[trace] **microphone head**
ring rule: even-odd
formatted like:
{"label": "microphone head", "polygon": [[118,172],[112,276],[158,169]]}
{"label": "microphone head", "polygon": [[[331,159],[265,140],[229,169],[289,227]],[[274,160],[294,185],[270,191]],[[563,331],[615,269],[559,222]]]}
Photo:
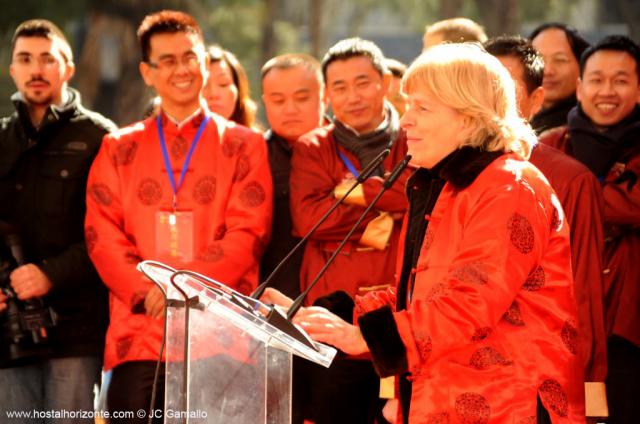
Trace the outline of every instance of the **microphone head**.
{"label": "microphone head", "polygon": [[382,151],[372,160],[365,167],[357,178],[357,181],[360,183],[364,182],[378,167],[391,152],[389,148],[387,148]]}
{"label": "microphone head", "polygon": [[394,168],[391,173],[387,179],[383,184],[384,187],[388,189],[392,186],[407,166],[412,158],[411,154],[407,154]]}

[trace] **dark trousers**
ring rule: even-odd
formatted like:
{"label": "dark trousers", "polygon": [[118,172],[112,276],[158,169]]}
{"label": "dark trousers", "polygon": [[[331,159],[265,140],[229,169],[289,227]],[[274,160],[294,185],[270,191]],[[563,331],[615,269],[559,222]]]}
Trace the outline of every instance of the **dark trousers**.
{"label": "dark trousers", "polygon": [[306,391],[309,398],[306,403],[306,410],[311,412],[309,418],[317,424],[370,424],[380,417],[385,400],[379,399],[379,379],[370,361],[336,358],[329,369],[308,362],[305,370],[306,374]]}
{"label": "dark trousers", "polygon": [[[143,424],[148,422],[148,415],[151,405],[152,391],[156,367],[156,361],[136,361],[124,363],[114,368],[107,394],[107,408],[110,413],[126,411],[132,411],[134,416],[121,419],[110,419],[109,423],[136,423]],[[156,390],[155,401],[152,410],[164,411],[165,373],[164,364],[161,364]],[[154,424],[163,424],[163,413],[157,414],[153,421]],[[138,412],[142,410],[144,414]]]}
{"label": "dark trousers", "polygon": [[640,411],[638,404],[640,389],[640,348],[620,337],[614,336],[609,339],[607,344],[608,366],[608,375],[606,381],[607,400],[609,409],[609,417],[607,422],[613,424],[640,423]]}

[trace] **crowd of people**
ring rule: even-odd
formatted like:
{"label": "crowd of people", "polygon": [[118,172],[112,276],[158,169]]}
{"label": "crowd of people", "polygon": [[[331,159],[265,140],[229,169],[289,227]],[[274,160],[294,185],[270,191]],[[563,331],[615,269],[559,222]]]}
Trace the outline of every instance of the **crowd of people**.
{"label": "crowd of people", "polygon": [[[209,276],[249,295],[383,151],[390,153],[284,265],[261,299],[286,309],[306,289],[385,184],[393,168],[410,154],[410,164],[368,213],[315,286],[293,320],[314,339],[338,347],[338,355],[328,369],[295,358],[292,376],[292,423],[579,423],[599,419],[613,424],[640,422],[634,395],[640,391],[640,266],[634,265],[640,256],[640,47],[627,36],[612,35],[590,44],[574,29],[558,22],[541,25],[527,38],[511,34],[488,39],[480,25],[460,17],[426,27],[423,52],[409,67],[388,57],[371,41],[353,37],[336,42],[320,61],[304,53],[281,54],[267,61],[260,72],[267,131],[257,121],[246,72],[234,54],[217,45],[207,46],[195,18],[176,10],[148,14],[138,27],[141,77],[157,96],[143,120],[119,129],[107,118],[82,107],[81,94],[68,85],[76,70],[70,44],[55,23],[40,19],[23,22],[13,34],[10,73],[16,85],[15,113],[0,121],[0,229],[2,233],[0,279],[0,414],[12,410],[93,410],[93,388],[103,370],[111,373],[106,402],[109,411],[163,409],[164,378],[151,396],[157,360],[160,354],[166,300],[163,291],[135,269],[140,260],[152,259]],[[24,323],[36,315],[38,326],[31,333]],[[392,376],[391,396],[380,397]]]}

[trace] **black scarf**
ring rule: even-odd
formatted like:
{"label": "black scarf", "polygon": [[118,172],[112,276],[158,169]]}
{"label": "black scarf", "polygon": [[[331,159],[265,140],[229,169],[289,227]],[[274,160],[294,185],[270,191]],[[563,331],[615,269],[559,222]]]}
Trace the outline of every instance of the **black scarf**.
{"label": "black scarf", "polygon": [[635,143],[640,143],[640,107],[636,106],[632,113],[615,125],[608,127],[603,131],[598,130],[579,105],[569,112],[568,125],[569,141],[574,157],[585,165],[599,178],[604,178],[621,154]]}
{"label": "black scarf", "polygon": [[570,110],[576,106],[577,102],[575,94],[559,101],[547,108],[540,110],[531,120],[531,127],[539,134],[544,131],[557,127],[567,125],[567,117]]}
{"label": "black scarf", "polygon": [[[385,111],[387,118],[387,126],[366,134],[358,135],[340,121],[334,120],[335,127],[333,132],[333,136],[337,143],[356,156],[362,168],[366,167],[381,151],[392,146],[398,136],[400,130],[399,123],[399,116],[393,107],[387,102],[385,102]],[[382,176],[385,172],[381,164],[372,175]]]}

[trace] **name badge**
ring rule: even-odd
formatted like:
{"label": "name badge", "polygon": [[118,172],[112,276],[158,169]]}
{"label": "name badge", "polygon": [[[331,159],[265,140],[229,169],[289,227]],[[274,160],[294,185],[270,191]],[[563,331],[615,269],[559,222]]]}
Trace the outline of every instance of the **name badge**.
{"label": "name badge", "polygon": [[193,211],[157,211],[155,217],[156,239],[156,254],[159,260],[166,259],[187,263],[193,260]]}

